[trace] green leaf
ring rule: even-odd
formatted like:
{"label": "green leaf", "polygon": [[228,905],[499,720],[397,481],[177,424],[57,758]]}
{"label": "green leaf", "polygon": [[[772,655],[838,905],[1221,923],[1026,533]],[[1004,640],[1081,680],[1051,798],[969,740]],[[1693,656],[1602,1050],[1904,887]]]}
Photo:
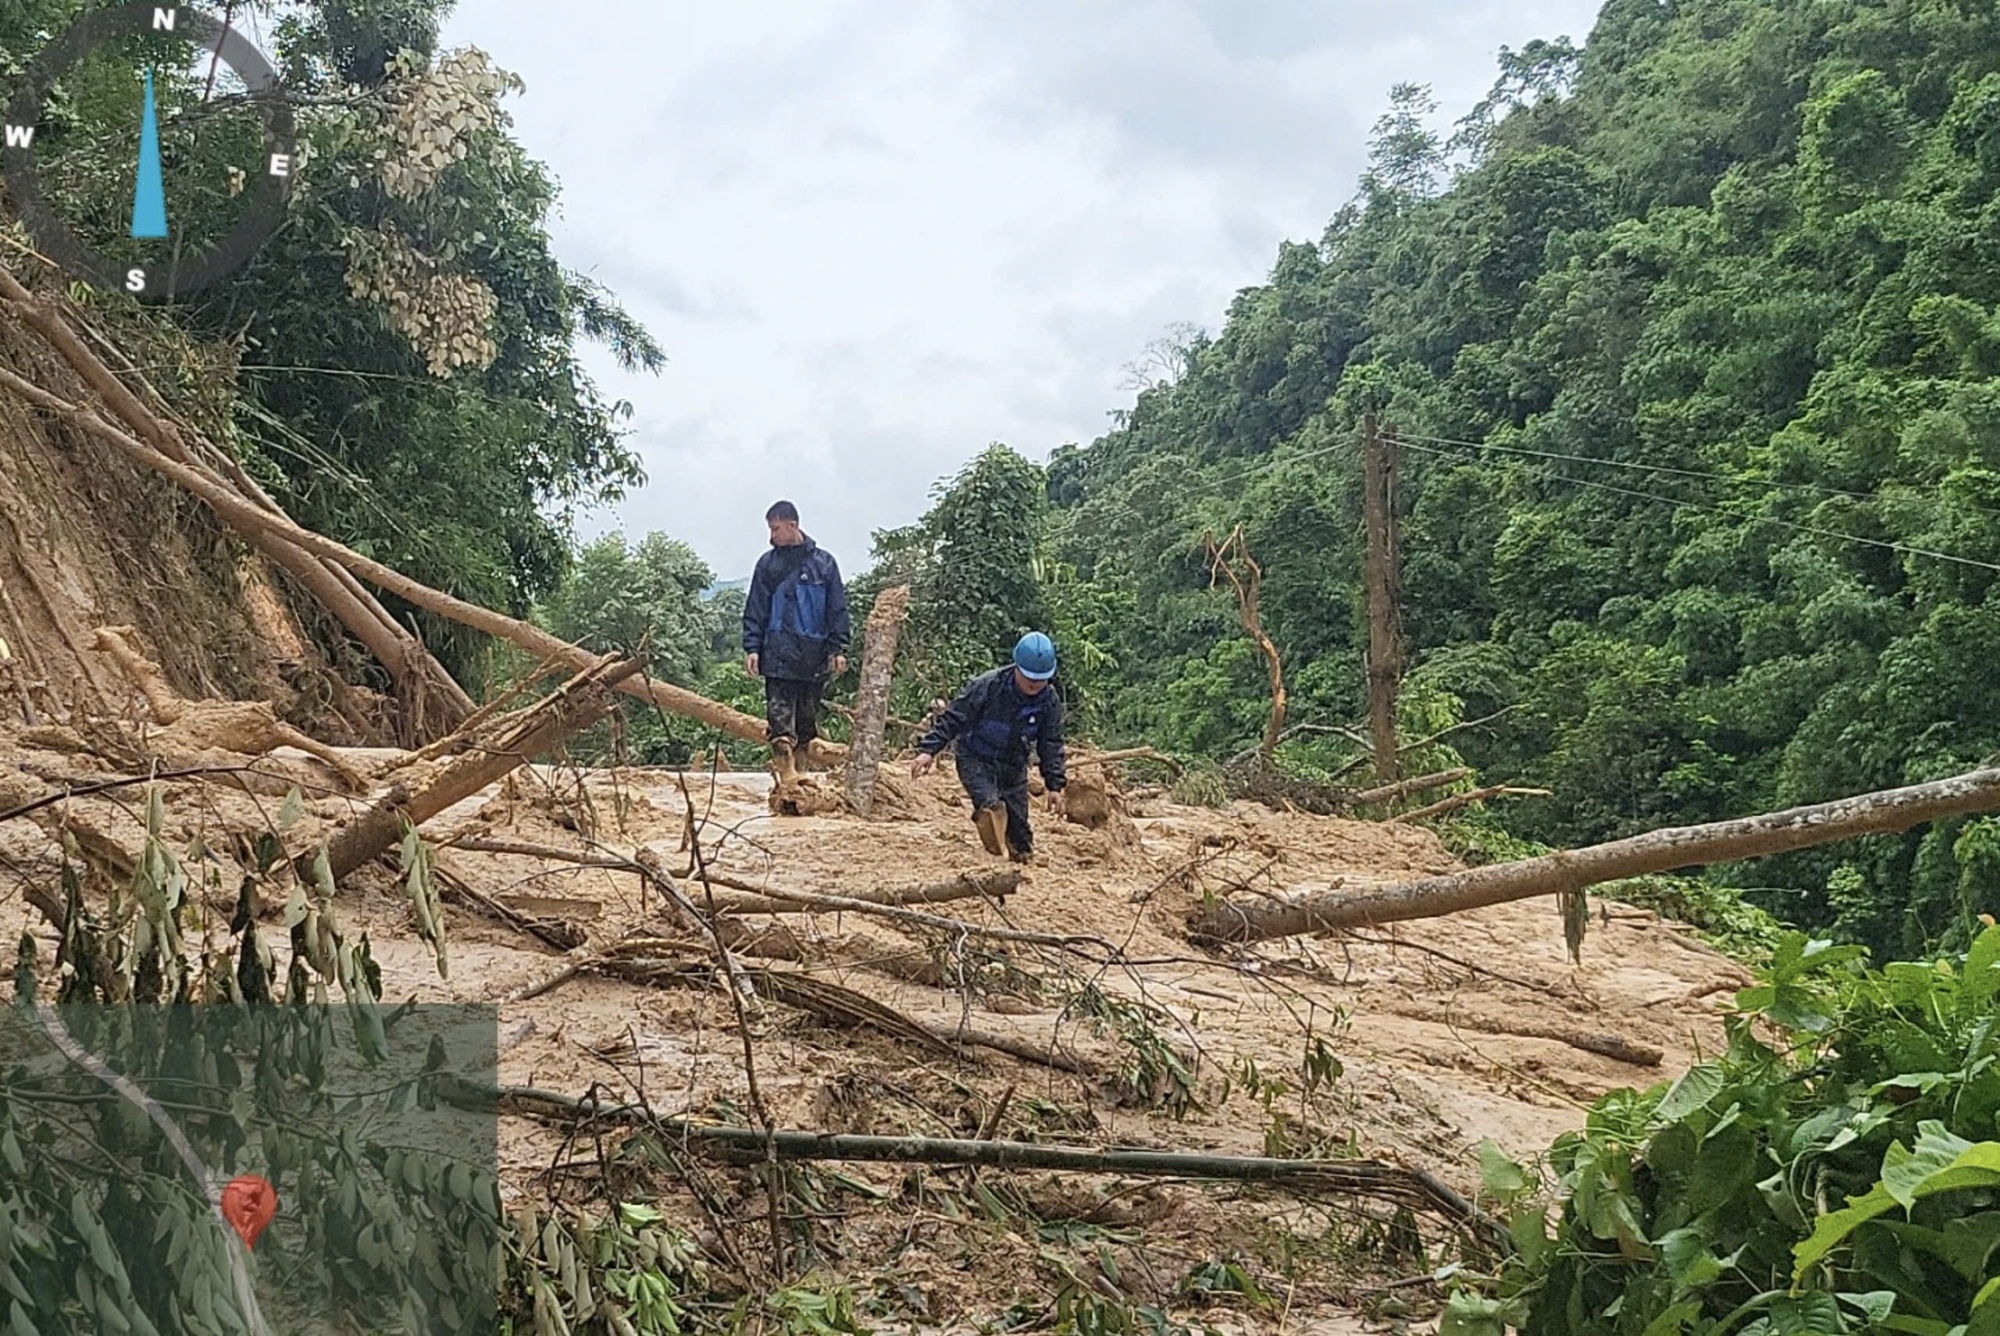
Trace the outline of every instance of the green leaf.
{"label": "green leaf", "polygon": [[1677,1122],[1693,1112],[1706,1106],[1720,1093],[1727,1081],[1725,1069],[1719,1062],[1708,1062],[1695,1065],[1673,1082],[1657,1106],[1656,1115],[1663,1122]]}
{"label": "green leaf", "polygon": [[295,785],[287,793],[281,804],[277,819],[277,824],[280,830],[288,830],[298,822],[303,814],[303,803],[300,789]]}
{"label": "green leaf", "polygon": [[1834,1297],[1824,1292],[1813,1292],[1801,1295],[1778,1297],[1772,1301],[1769,1318],[1771,1336],[1841,1336],[1850,1329]]}
{"label": "green leaf", "polygon": [[1505,1307],[1500,1301],[1462,1289],[1454,1291],[1448,1300],[1437,1329],[1437,1336],[1506,1336]]}
{"label": "green leaf", "polygon": [[1523,1168],[1509,1157],[1490,1139],[1482,1139],[1478,1151],[1482,1187],[1486,1192],[1509,1202],[1530,1188],[1531,1180]]}
{"label": "green leaf", "polygon": [[1975,938],[1967,954],[1961,986],[1962,1007],[1970,1011],[1974,1005],[1985,1003],[2000,993],[2000,927],[1987,927]]}

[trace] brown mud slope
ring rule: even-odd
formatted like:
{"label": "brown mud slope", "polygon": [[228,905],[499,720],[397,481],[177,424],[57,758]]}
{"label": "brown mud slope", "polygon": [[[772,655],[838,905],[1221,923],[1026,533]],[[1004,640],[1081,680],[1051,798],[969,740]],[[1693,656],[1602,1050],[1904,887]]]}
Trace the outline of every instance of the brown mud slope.
{"label": "brown mud slope", "polygon": [[[245,556],[200,503],[87,434],[36,410],[12,394],[0,394],[0,641],[0,709],[9,719],[23,720],[22,692],[38,722],[64,719],[72,713],[125,715],[133,693],[112,660],[91,650],[95,627],[120,624],[138,628],[176,690],[192,698],[270,699],[284,711],[293,703],[285,668],[313,657],[303,633],[270,582],[262,562]],[[73,371],[21,328],[0,321],[0,363],[72,400],[91,400]]]}
{"label": "brown mud slope", "polygon": [[[794,1003],[795,990],[753,985],[740,1023],[696,931],[639,875],[528,853],[452,848],[454,840],[585,849],[685,868],[691,823],[720,900],[757,888],[853,896],[1005,866],[985,857],[949,778],[897,782],[876,818],[769,816],[767,776],[563,771],[536,767],[460,804],[424,827],[446,875],[523,913],[561,921],[583,945],[567,955],[494,918],[449,912],[449,979],[441,977],[386,869],[357,873],[344,900],[345,927],[369,930],[390,1001],[491,1001],[501,1007],[502,1082],[578,1096],[594,1087],[670,1115],[739,1123],[754,1117],[745,1047],[765,1113],[777,1126],[850,1132],[1379,1160],[1427,1170],[1469,1196],[1480,1139],[1529,1155],[1581,1121],[1583,1105],[1609,1088],[1666,1080],[1722,1041],[1717,1010],[1743,971],[1650,913],[1595,901],[1582,966],[1570,966],[1554,902],[1526,902],[1368,933],[1281,943],[1226,957],[1190,946],[1180,926],[1201,897],[1374,884],[1455,864],[1426,829],[1275,813],[1242,803],[1223,811],[1145,802],[1096,831],[1058,822],[1037,805],[1038,857],[1004,907],[980,899],[924,905],[922,913],[1073,940],[1072,949],[899,924],[850,912],[755,916],[727,932],[745,969],[785,971],[849,989],[903,1019],[872,1028]],[[1066,1279],[1122,1301],[1185,1310],[1190,1284],[1232,1262],[1288,1307],[1228,1303],[1208,1318],[1243,1330],[1341,1330],[1356,1306],[1422,1307],[1422,1288],[1378,1286],[1426,1272],[1450,1254],[1449,1230],[1364,1201],[1237,1185],[844,1163],[796,1168],[792,1269],[848,1279],[900,1317],[931,1325],[997,1318],[1020,1298],[1034,1327]],[[765,1267],[770,1209],[751,1171],[683,1166],[674,1173],[601,1160],[606,1138],[510,1118],[502,1142],[513,1200],[585,1202],[600,1191],[658,1200],[724,1264]],[[179,787],[168,798],[169,838],[269,828],[273,799]],[[659,987],[565,969],[636,933],[663,940],[690,964]],[[78,762],[0,739],[4,810]],[[76,798],[67,810],[111,842],[135,849],[143,806],[130,793]],[[0,825],[0,854],[24,872],[54,868],[51,811]],[[312,800],[285,843],[302,852],[360,810],[353,798]],[[967,1031],[1090,1070],[1085,1075],[895,1029],[905,1020],[947,1037]],[[199,907],[189,938],[226,942],[227,895]],[[50,959],[52,935],[15,896],[4,927],[34,926]],[[270,759],[311,783],[318,763],[280,751]],[[709,896],[698,875],[677,882],[698,903]],[[267,917],[263,932],[283,958],[283,932]]]}

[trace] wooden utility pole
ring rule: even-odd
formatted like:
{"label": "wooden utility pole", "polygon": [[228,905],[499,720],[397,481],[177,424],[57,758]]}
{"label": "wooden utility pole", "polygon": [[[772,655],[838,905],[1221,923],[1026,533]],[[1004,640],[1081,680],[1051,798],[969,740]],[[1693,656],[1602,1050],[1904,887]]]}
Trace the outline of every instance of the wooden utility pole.
{"label": "wooden utility pole", "polygon": [[1393,504],[1394,453],[1393,429],[1385,435],[1372,413],[1364,418],[1364,507],[1367,535],[1365,571],[1369,611],[1369,644],[1367,664],[1371,734],[1378,780],[1387,784],[1401,778],[1395,727],[1396,690],[1401,668],[1395,618],[1396,544]]}

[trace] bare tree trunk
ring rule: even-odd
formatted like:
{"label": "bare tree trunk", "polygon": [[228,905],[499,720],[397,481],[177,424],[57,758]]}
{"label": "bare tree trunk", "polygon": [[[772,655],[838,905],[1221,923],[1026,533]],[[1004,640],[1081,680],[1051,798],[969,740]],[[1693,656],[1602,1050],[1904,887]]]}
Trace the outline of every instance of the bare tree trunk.
{"label": "bare tree trunk", "polygon": [[570,682],[497,740],[450,764],[413,793],[399,785],[331,841],[328,851],[329,867],[338,881],[394,846],[402,835],[404,822],[417,826],[494,783],[519,766],[604,717],[610,710],[609,689],[640,671],[637,659],[615,664],[607,660]]}
{"label": "bare tree trunk", "polygon": [[1369,612],[1369,645],[1367,667],[1371,732],[1378,779],[1386,784],[1401,776],[1395,729],[1395,699],[1400,666],[1394,627],[1393,563],[1389,490],[1389,452],[1371,413],[1364,423],[1364,507],[1367,535],[1365,575]]}
{"label": "bare tree trunk", "polygon": [[[167,476],[207,503],[222,519],[240,531],[277,536],[305,552],[334,561],[411,604],[516,645],[538,657],[581,671],[598,663],[597,656],[533,626],[434,589],[301,526],[283,514],[267,514],[199,470],[169,458],[87,408],[62,399],[0,367],[0,384],[48,411],[62,415],[137,461]],[[741,740],[765,742],[765,722],[690,691],[663,682],[626,679],[617,688],[625,694],[652,701],[669,712],[684,715]],[[830,764],[845,760],[845,749],[815,739],[810,754]]]}
{"label": "bare tree trunk", "polygon": [[1589,885],[1694,866],[1752,859],[1871,834],[1898,832],[1949,816],[2000,809],[2000,768],[1988,768],[1930,783],[1728,821],[1660,830],[1600,845],[1397,884],[1350,895],[1326,892],[1292,902],[1222,903],[1189,917],[1190,933],[1207,941],[1243,942],[1444,915],[1510,901],[1579,891]]}
{"label": "bare tree trunk", "polygon": [[883,750],[896,645],[908,609],[909,587],[899,585],[880,591],[866,625],[859,686],[846,771],[846,785],[849,801],[856,812],[866,817],[872,806],[879,762]]}
{"label": "bare tree trunk", "polygon": [[[1218,577],[1225,577],[1230,581],[1238,604],[1240,621],[1265,659],[1273,702],[1258,752],[1265,767],[1269,768],[1282,733],[1288,704],[1281,657],[1275,644],[1262,628],[1258,602],[1261,585],[1261,569],[1249,553],[1240,523],[1225,541],[1218,543],[1212,534],[1205,535],[1211,566],[1211,588]],[[1247,580],[1236,572],[1235,563],[1239,560],[1248,572]]]}

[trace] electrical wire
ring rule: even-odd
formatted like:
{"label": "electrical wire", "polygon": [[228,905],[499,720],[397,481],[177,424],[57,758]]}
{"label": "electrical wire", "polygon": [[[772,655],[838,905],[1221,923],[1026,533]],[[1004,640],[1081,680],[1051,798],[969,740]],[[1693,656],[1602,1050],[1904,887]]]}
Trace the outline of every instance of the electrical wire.
{"label": "electrical wire", "polygon": [[[1474,442],[1398,431],[1395,438],[1402,442],[1416,441],[1558,461],[1671,475],[1731,485],[1760,487],[1770,490],[1791,490],[1868,501],[1880,499],[1875,495],[1806,482],[1786,482],[1770,479],[1735,477],[1726,474],[1630,461],[1577,455],[1488,442]],[[1965,508],[2000,518],[2000,511],[1970,502],[1958,502]]]}
{"label": "electrical wire", "polygon": [[[1754,523],[1769,524],[1806,534],[1861,545],[1876,547],[1908,555],[1926,557],[1968,567],[2000,573],[2000,564],[1988,562],[1886,540],[1869,538],[1768,516],[1751,515],[1719,505],[1672,497],[1579,478],[1563,480],[1577,486],[1665,504],[1676,509],[1695,509]],[[1429,455],[1464,458],[1463,451],[1434,449],[1412,443],[1408,437],[1398,436],[1398,444]]]}

